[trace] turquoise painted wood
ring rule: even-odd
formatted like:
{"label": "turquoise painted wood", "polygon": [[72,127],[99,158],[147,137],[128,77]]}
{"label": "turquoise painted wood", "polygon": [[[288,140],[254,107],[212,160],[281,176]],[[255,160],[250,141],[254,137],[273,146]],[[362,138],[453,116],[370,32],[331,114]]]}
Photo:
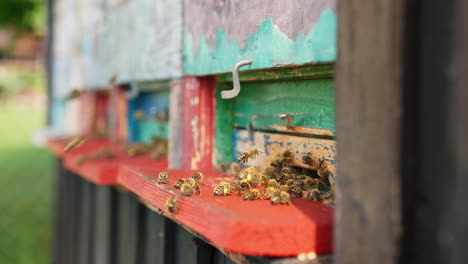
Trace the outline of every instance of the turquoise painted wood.
{"label": "turquoise painted wood", "polygon": [[[169,116],[169,93],[168,89],[163,91],[153,92],[146,92],[142,93],[136,98],[128,101],[128,120],[129,142],[143,142],[150,143],[152,136],[163,139],[168,139],[169,125],[167,120],[160,120],[155,118],[155,114],[163,112],[167,113]],[[134,116],[136,111],[144,111],[144,117],[137,121]]]}
{"label": "turquoise painted wood", "polygon": [[[253,59],[252,65],[243,67],[242,70],[262,69],[286,65],[300,65],[312,63],[327,63],[334,62],[336,58],[336,49],[337,21],[335,7],[337,3],[333,0],[287,0],[226,1],[220,0],[185,0],[184,9],[191,12],[184,12],[184,27],[183,68],[184,74],[201,75],[229,72],[237,62],[246,59]],[[211,14],[204,17],[198,14]]]}
{"label": "turquoise painted wood", "polygon": [[330,130],[333,134],[335,131],[335,123],[334,82],[331,78],[322,80],[287,81],[271,82],[245,82],[240,84],[242,88],[240,93],[234,100],[234,127],[239,128],[246,128],[249,123],[252,122],[253,128],[257,130],[275,131],[285,126],[285,121],[280,119],[280,114],[291,114],[294,118],[292,126],[316,128]]}

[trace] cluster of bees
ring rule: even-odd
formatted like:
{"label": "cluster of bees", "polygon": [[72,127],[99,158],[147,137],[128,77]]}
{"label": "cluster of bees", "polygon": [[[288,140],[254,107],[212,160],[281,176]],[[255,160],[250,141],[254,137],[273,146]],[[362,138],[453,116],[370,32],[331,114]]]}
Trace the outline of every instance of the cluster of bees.
{"label": "cluster of bees", "polygon": [[[334,199],[334,187],[333,174],[329,169],[329,164],[324,160],[313,160],[310,152],[300,158],[302,163],[313,169],[307,170],[304,174],[304,169],[292,166],[294,157],[292,152],[288,150],[277,157],[271,162],[270,166],[262,170],[252,166],[241,168],[237,163],[233,163],[229,166],[225,164],[221,164],[221,170],[234,176],[232,182],[219,182],[213,190],[213,195],[218,196],[225,196],[236,193],[245,201],[250,200],[265,199],[270,200],[271,204],[275,205],[282,204],[291,204],[291,198],[306,198],[315,201],[333,203]],[[204,177],[202,173],[198,172],[187,179],[179,179],[174,186],[176,189],[180,189],[183,196],[189,196],[200,193],[200,184],[203,184]],[[246,163],[250,160],[255,158],[261,153],[257,150],[253,149],[245,152],[239,156],[238,161],[242,163]],[[167,199],[165,207],[171,214],[177,212],[177,205],[178,199],[175,195]],[[158,183],[163,184],[169,183],[168,175],[164,172],[159,174]]]}
{"label": "cluster of bees", "polygon": [[[231,183],[221,182],[215,189],[214,195],[227,195],[233,192],[237,192],[245,200],[269,199],[272,204],[290,204],[291,197],[302,198],[306,198],[317,201],[333,203],[334,197],[333,184],[333,174],[329,169],[329,164],[324,160],[316,160],[312,159],[312,154],[308,153],[301,158],[302,163],[313,169],[304,173],[304,169],[292,166],[294,157],[292,151],[288,150],[277,156],[266,169],[260,170],[255,167],[246,167],[242,169],[237,163],[233,163],[229,166],[223,164],[220,168],[224,171],[234,175],[233,179]],[[246,163],[250,160],[255,159],[261,152],[255,149],[251,149],[243,153],[238,157],[238,161],[242,163]],[[259,187],[264,187],[263,191],[260,191]]]}

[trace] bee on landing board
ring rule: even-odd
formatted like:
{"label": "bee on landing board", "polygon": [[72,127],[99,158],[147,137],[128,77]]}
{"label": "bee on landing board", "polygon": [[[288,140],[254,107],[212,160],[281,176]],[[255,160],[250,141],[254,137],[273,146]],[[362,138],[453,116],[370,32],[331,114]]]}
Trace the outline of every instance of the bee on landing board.
{"label": "bee on landing board", "polygon": [[260,198],[260,191],[257,189],[252,189],[245,192],[242,198],[244,200],[255,200]]}
{"label": "bee on landing board", "polygon": [[192,175],[192,179],[193,179],[199,183],[203,183],[204,179],[204,175],[200,172],[197,172]]}
{"label": "bee on landing board", "polygon": [[194,192],[194,191],[191,186],[187,183],[183,183],[185,184],[182,184],[181,189],[181,194],[184,196],[191,196]]}
{"label": "bee on landing board", "polygon": [[323,199],[322,195],[318,189],[315,188],[313,189],[307,193],[307,197],[308,199],[320,202],[324,200]]}
{"label": "bee on landing board", "polygon": [[278,204],[291,204],[290,199],[290,194],[286,192],[282,191],[279,194],[275,195],[271,198],[271,204],[275,205]]}
{"label": "bee on landing board", "polygon": [[165,209],[170,213],[177,213],[178,209],[177,207],[178,199],[176,196],[172,196],[167,199],[165,205]]}
{"label": "bee on landing board", "polygon": [[272,179],[268,181],[267,186],[267,187],[271,187],[278,188],[279,184],[278,183],[275,179]]}
{"label": "bee on landing board", "polygon": [[264,197],[268,199],[270,199],[272,197],[280,194],[281,190],[277,189],[274,187],[268,187],[264,189]]}
{"label": "bee on landing board", "polygon": [[238,157],[238,162],[245,163],[246,163],[250,160],[248,159],[255,159],[261,152],[256,149],[250,149],[243,153]]}
{"label": "bee on landing board", "polygon": [[168,173],[166,172],[160,172],[158,176],[158,184],[168,184],[170,183]]}
{"label": "bee on landing board", "polygon": [[183,178],[178,180],[177,181],[174,185],[174,188],[179,189],[181,188],[182,184],[184,184],[186,180],[186,179]]}
{"label": "bee on landing board", "polygon": [[200,194],[200,188],[199,183],[195,180],[191,178],[185,181],[185,183],[189,184],[189,185],[195,193],[196,194]]}
{"label": "bee on landing board", "polygon": [[221,182],[214,188],[213,193],[216,196],[224,195],[225,196],[233,192],[233,190],[230,184],[226,182]]}
{"label": "bee on landing board", "polygon": [[85,141],[86,137],[87,136],[77,136],[70,141],[65,148],[65,152],[67,152],[71,151],[71,150],[76,148],[82,144]]}
{"label": "bee on landing board", "polygon": [[301,188],[302,187],[296,186],[294,186],[294,185],[290,187],[288,191],[291,195],[292,197],[301,198],[303,196],[303,192]]}

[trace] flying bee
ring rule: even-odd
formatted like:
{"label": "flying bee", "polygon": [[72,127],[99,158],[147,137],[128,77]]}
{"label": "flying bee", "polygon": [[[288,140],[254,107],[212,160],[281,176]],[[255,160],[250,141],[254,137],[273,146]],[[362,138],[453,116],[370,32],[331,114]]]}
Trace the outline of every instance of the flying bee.
{"label": "flying bee", "polygon": [[193,179],[199,183],[203,183],[204,179],[204,175],[200,172],[197,172],[192,175],[192,179]]}
{"label": "flying bee", "polygon": [[78,98],[81,97],[82,94],[84,94],[84,91],[83,90],[73,89],[70,93],[66,98],[66,100],[73,100]]}
{"label": "flying bee", "polygon": [[291,186],[288,191],[291,195],[293,197],[299,198],[303,196],[303,192],[301,188],[302,187],[296,186]]}
{"label": "flying bee", "polygon": [[144,118],[145,114],[145,112],[141,109],[136,110],[133,114],[133,118],[136,120],[142,120]]}
{"label": "flying bee", "polygon": [[255,159],[261,152],[256,149],[250,149],[243,153],[238,157],[238,162],[245,163],[246,163],[250,160],[248,159]]}
{"label": "flying bee", "polygon": [[186,179],[183,178],[178,180],[177,181],[174,185],[174,186],[176,189],[180,189],[183,184],[185,183]]}
{"label": "flying bee", "polygon": [[257,189],[252,189],[245,192],[242,198],[244,200],[255,200],[260,198],[260,191]]}
{"label": "flying bee", "polygon": [[78,136],[74,138],[67,144],[67,145],[64,150],[66,151],[64,152],[68,152],[78,147],[85,141],[86,137],[87,136]]}
{"label": "flying bee", "polygon": [[279,188],[280,191],[284,191],[288,192],[290,188],[291,187],[285,184],[284,185],[280,185]]}
{"label": "flying bee", "polygon": [[323,201],[323,198],[321,192],[316,188],[313,189],[308,192],[306,197],[311,200],[317,201],[319,202]]}
{"label": "flying bee", "polygon": [[109,84],[113,86],[114,85],[116,85],[117,81],[117,75],[114,74],[110,76],[109,80]]}
{"label": "flying bee", "polygon": [[313,161],[312,157],[312,153],[310,152],[309,151],[306,155],[302,156],[302,160],[301,158],[302,163],[307,165],[311,165]]}
{"label": "flying bee", "polygon": [[167,199],[165,205],[165,209],[170,213],[177,213],[178,209],[177,207],[178,199],[176,196],[172,196]]}
{"label": "flying bee", "polygon": [[158,181],[157,179],[158,184],[169,184],[169,177],[167,172],[160,172],[158,175]]}
{"label": "flying bee", "polygon": [[222,172],[227,173],[229,169],[229,165],[225,162],[221,162],[219,165],[219,170]]}
{"label": "flying bee", "polygon": [[267,187],[271,187],[278,188],[279,184],[278,183],[275,179],[272,179],[268,181],[267,186]]}
{"label": "flying bee", "polygon": [[274,188],[276,187],[268,187],[264,189],[264,197],[269,199],[270,198],[276,195],[279,195],[280,191],[281,190]]}
{"label": "flying bee", "polygon": [[181,194],[184,196],[191,196],[194,192],[194,191],[190,185],[191,184],[185,183],[183,185],[182,183],[181,190]]}

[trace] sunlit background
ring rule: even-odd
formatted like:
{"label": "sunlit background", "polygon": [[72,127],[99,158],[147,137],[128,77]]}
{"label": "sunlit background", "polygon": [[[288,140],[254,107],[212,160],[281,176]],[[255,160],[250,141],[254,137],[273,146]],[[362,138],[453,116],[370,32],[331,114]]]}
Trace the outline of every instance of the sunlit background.
{"label": "sunlit background", "polygon": [[0,263],[51,263],[52,206],[53,196],[51,191],[53,184],[51,175],[52,157],[46,150],[33,144],[33,135],[36,130],[46,125],[46,85],[44,60],[45,13],[46,9],[45,0],[0,0],[0,187]]}

